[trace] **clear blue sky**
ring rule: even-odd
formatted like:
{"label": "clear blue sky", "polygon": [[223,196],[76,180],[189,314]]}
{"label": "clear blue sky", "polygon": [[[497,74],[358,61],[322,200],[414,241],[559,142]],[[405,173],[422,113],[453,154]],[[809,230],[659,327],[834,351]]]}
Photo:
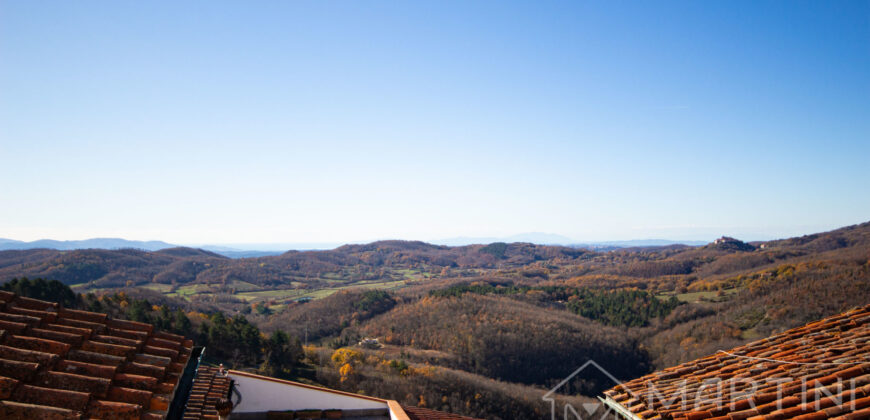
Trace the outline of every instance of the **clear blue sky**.
{"label": "clear blue sky", "polygon": [[727,233],[748,239],[794,235],[870,220],[870,5],[869,1],[629,2],[512,2],[444,1],[422,2],[291,2],[1,1],[0,6],[0,237],[74,239],[109,236],[188,243],[355,241],[385,238],[428,239],[550,231],[583,241],[647,238],[706,239]]}

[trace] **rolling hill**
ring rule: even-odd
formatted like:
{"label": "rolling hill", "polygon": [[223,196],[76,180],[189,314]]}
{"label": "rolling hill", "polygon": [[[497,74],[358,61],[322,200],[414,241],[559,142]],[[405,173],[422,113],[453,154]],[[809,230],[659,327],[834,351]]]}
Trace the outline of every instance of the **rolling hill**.
{"label": "rolling hill", "polygon": [[325,289],[336,290],[347,286],[395,283],[403,286],[436,279],[488,277],[514,280],[521,283],[557,282],[614,287],[631,286],[665,291],[688,287],[700,280],[707,282],[785,263],[819,259],[865,258],[870,242],[870,222],[829,232],[767,242],[748,244],[732,238],[724,238],[700,247],[671,246],[628,248],[602,252],[558,246],[548,246],[525,243],[498,243],[452,247],[412,241],[383,241],[359,245],[347,245],[327,251],[290,251],[279,255],[237,259],[231,259],[214,252],[182,247],[167,248],[158,251],[86,249],[68,251],[44,249],[0,251],[0,282],[21,276],[53,278],[70,285],[91,289],[143,286],[166,290],[195,285],[213,294],[275,290],[311,291]]}
{"label": "rolling hill", "polygon": [[[200,249],[176,247],[152,252],[132,249],[39,250],[0,251],[0,282],[21,276],[56,279],[72,286],[84,303],[130,315],[150,307],[156,316],[189,321],[197,337],[219,337],[205,325],[255,326],[268,334],[282,329],[305,343],[307,380],[336,388],[387,396],[409,404],[425,401],[447,411],[506,419],[518,412],[540,415],[540,395],[590,358],[624,380],[728,348],[870,302],[870,222],[827,232],[766,242],[746,242],[727,237],[696,247],[682,245],[648,246],[602,251],[520,243],[499,243],[453,247],[410,241],[387,241],[345,246],[326,251],[292,251],[274,256],[234,259]],[[571,382],[571,397],[586,398],[608,385],[606,377],[585,377]],[[253,351],[241,354],[214,352],[217,361],[254,369],[261,363]],[[355,355],[351,375],[345,365],[333,362],[336,354]],[[355,344],[372,337],[380,341],[374,349]]]}

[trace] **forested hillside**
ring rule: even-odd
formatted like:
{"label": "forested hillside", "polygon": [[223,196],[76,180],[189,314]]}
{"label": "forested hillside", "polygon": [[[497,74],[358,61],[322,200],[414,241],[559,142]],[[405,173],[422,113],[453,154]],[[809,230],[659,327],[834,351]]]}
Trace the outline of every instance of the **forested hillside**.
{"label": "forested hillside", "polygon": [[[495,419],[522,413],[527,417],[541,416],[548,409],[539,396],[588,360],[593,360],[622,380],[751,341],[870,301],[870,222],[830,232],[768,242],[747,243],[728,237],[700,247],[673,246],[624,249],[605,252],[527,244],[493,244],[451,248],[416,242],[391,241],[341,247],[331,251],[289,252],[279,256],[233,260],[200,250],[178,248],[159,251],[0,251],[0,279],[28,276],[59,280],[73,289],[60,288],[60,283],[7,282],[3,287],[150,322],[189,336],[204,344],[225,343],[207,354],[217,362],[347,390],[397,399],[403,403]],[[570,382],[565,397],[583,401],[611,383],[604,375],[587,375]]]}

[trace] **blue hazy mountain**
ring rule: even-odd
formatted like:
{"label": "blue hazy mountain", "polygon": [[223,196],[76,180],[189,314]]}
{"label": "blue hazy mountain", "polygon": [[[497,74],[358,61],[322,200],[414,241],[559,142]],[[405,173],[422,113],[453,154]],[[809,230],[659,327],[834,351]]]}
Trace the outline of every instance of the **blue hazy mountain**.
{"label": "blue hazy mountain", "polygon": [[176,247],[176,245],[171,244],[161,241],[136,241],[117,238],[96,238],[81,240],[60,241],[60,240],[43,239],[29,242],[0,238],[0,250],[15,250],[45,248],[50,249],[64,250],[85,249],[115,249],[130,248],[141,249],[149,251],[154,251],[162,249]]}
{"label": "blue hazy mountain", "polygon": [[[580,242],[562,235],[536,232],[502,237],[460,237],[431,241],[434,245],[461,246],[473,244],[487,244],[497,242],[524,242],[542,245],[559,245],[600,250],[634,247],[664,246],[678,244],[693,246],[705,245],[704,241],[679,241],[659,239],[595,242]],[[61,250],[90,249],[118,249],[131,248],[152,251],[180,246],[161,241],[138,241],[119,238],[98,238],[65,241],[48,239],[43,239],[29,242],[10,239],[0,238],[0,250],[19,250],[43,248]],[[247,258],[279,255],[289,250],[317,250],[334,249],[342,244],[336,243],[264,243],[258,244],[198,245],[194,247],[220,254],[230,258]]]}
{"label": "blue hazy mountain", "polygon": [[565,236],[554,234],[535,232],[530,233],[525,233],[504,237],[457,237],[431,241],[428,241],[433,244],[451,246],[462,246],[474,244],[487,244],[497,242],[513,243],[514,242],[522,242],[533,243],[543,245],[566,245],[575,242],[574,240]]}
{"label": "blue hazy mountain", "polygon": [[638,247],[666,246],[679,244],[691,246],[699,246],[704,245],[710,241],[686,241],[662,239],[645,239],[617,241],[584,242],[572,239],[563,235],[535,232],[519,234],[505,237],[459,237],[430,241],[434,244],[452,246],[461,246],[473,244],[487,244],[495,242],[525,242],[543,245],[561,245],[579,248],[604,249]]}
{"label": "blue hazy mountain", "polygon": [[639,240],[613,241],[609,241],[582,243],[572,243],[571,246],[578,247],[583,247],[587,246],[596,247],[611,247],[620,248],[643,247],[650,247],[676,245],[701,246],[710,242],[706,241],[689,240],[685,241],[661,239],[641,239]]}
{"label": "blue hazy mountain", "polygon": [[[156,251],[169,248],[175,248],[181,246],[161,241],[140,241],[117,238],[94,238],[82,240],[71,240],[67,241],[47,239],[32,241],[22,241],[4,238],[0,238],[0,251],[9,250],[44,249],[66,250],[87,249],[106,249],[110,250],[131,248],[149,251]],[[293,247],[291,243],[287,248],[277,249],[264,245],[264,248],[250,247],[241,245],[237,247],[203,245],[198,248],[220,254],[230,258],[245,258],[278,255],[290,249],[310,249],[306,248]],[[298,244],[312,247],[315,244]],[[339,245],[329,247],[330,249]]]}

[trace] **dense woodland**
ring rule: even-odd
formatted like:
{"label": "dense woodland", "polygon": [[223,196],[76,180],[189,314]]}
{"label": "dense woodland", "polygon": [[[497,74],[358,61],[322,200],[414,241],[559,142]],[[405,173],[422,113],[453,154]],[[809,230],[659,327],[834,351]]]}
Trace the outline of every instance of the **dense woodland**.
{"label": "dense woodland", "polygon": [[[870,301],[870,222],[825,233],[762,243],[745,243],[729,237],[701,247],[676,246],[622,249],[604,252],[526,244],[493,244],[451,248],[416,242],[388,241],[315,252],[289,252],[280,256],[232,260],[204,251],[180,248],[156,252],[87,250],[65,252],[42,250],[0,252],[0,279],[5,290],[149,323],[187,336],[206,347],[207,360],[277,376],[395,399],[399,402],[487,418],[538,418],[550,408],[539,396],[587,360],[594,360],[620,379],[627,379],[751,341]],[[583,375],[560,391],[578,404],[612,384],[602,375]],[[21,276],[57,280],[11,280]],[[377,344],[358,345],[365,339],[378,339]]]}

